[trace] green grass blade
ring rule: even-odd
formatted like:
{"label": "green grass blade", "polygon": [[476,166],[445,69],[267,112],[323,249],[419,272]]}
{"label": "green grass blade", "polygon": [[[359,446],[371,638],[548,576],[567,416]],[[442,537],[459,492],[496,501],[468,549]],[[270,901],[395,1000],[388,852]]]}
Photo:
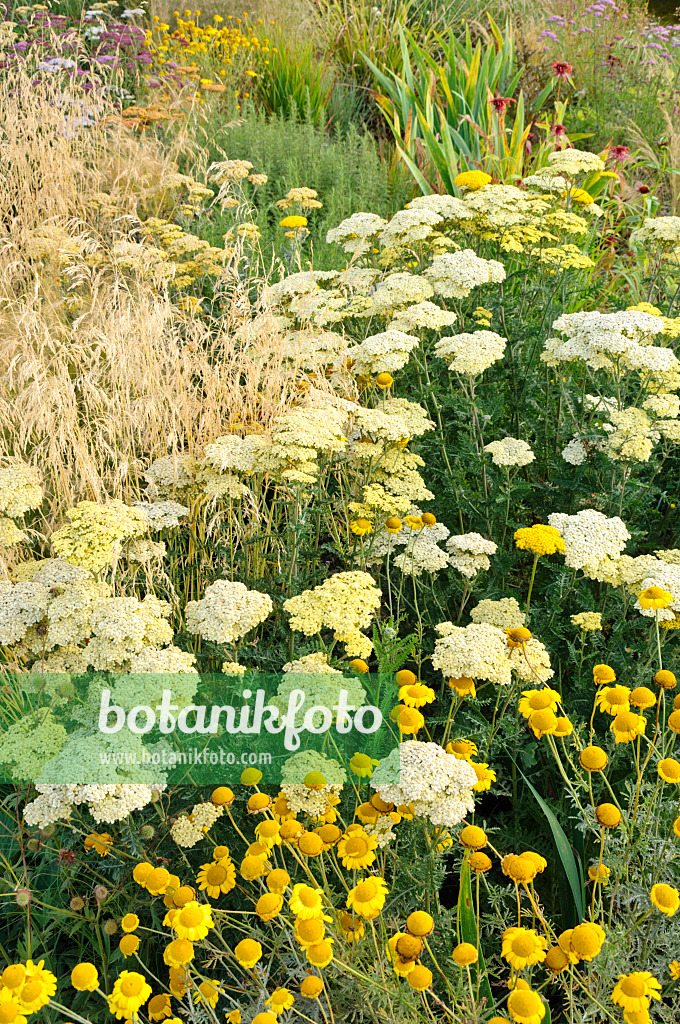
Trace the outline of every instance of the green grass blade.
{"label": "green grass blade", "polygon": [[476,986],[479,978],[479,989],[480,997],[486,999],[486,1010],[492,1009],[494,1001],[489,982],[480,941],[478,946],[477,925],[474,906],[470,868],[467,861],[461,869],[460,886],[457,910],[460,940],[471,944],[478,949],[478,963],[470,968],[474,985]]}
{"label": "green grass blade", "polygon": [[572,850],[565,834],[557,819],[547,804],[522,772],[520,773],[534,796],[545,816],[551,829],[553,837],[573,898],[575,907],[579,920],[583,920],[585,916],[582,877]]}

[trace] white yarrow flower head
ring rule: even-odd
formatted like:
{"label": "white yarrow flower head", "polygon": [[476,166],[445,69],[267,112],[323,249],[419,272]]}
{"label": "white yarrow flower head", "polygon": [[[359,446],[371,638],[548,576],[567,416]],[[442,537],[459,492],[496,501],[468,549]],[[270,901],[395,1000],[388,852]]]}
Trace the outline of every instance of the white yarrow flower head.
{"label": "white yarrow flower head", "polygon": [[389,329],[384,332],[368,337],[360,344],[347,349],[344,356],[352,360],[352,374],[366,376],[383,372],[391,372],[402,368],[408,361],[411,351],[419,345],[419,340],[416,336],[410,335],[398,330]]}
{"label": "white yarrow flower head", "polygon": [[490,567],[489,555],[496,553],[497,546],[494,542],[486,539],[476,532],[450,537],[445,544],[450,556],[449,560],[451,565],[470,580],[480,571],[487,571]]}
{"label": "white yarrow flower head", "polygon": [[431,661],[434,668],[441,671],[446,679],[468,677],[477,680],[485,680],[502,685],[508,685],[511,680],[511,666],[507,653],[507,637],[503,630],[489,623],[472,623],[465,627],[456,626],[448,621],[435,626],[441,638],[436,641]]}
{"label": "white yarrow flower head", "polygon": [[478,257],[471,249],[436,256],[423,275],[431,282],[436,294],[446,298],[461,298],[469,295],[473,288],[488,283],[499,283],[505,280],[506,274],[502,264],[494,260],[486,260]]}
{"label": "white yarrow flower head", "polygon": [[187,631],[201,635],[203,638],[219,643],[231,643],[244,636],[252,629],[267,618],[273,609],[273,604],[269,596],[256,591],[250,591],[243,583],[219,580],[206,589],[203,600],[188,602],[185,609]]}
{"label": "white yarrow flower head", "polygon": [[565,542],[565,560],[567,565],[576,569],[582,569],[587,576],[597,573],[599,565],[608,558],[618,559],[630,535],[623,521],[618,517],[608,518],[595,509],[584,509],[573,515],[562,513],[551,513],[548,518],[549,525],[559,530],[561,536]]}
{"label": "white yarrow flower head", "polygon": [[676,244],[680,243],[680,216],[661,216],[645,219],[643,227],[631,233],[630,240],[632,244],[643,244],[651,242]]}
{"label": "white yarrow flower head", "polygon": [[371,250],[371,246],[368,240],[376,235],[387,226],[387,221],[374,213],[358,212],[343,220],[336,228],[327,231],[326,243],[336,243],[342,245],[345,252],[360,255]]}
{"label": "white yarrow flower head", "polygon": [[435,345],[435,354],[449,363],[449,369],[464,376],[478,376],[496,362],[502,359],[505,352],[506,339],[492,331],[483,330],[441,338]]}
{"label": "white yarrow flower head", "polygon": [[428,818],[432,824],[453,827],[474,810],[474,796],[472,789],[478,779],[474,769],[465,761],[445,752],[438,744],[408,740],[400,744],[376,767],[371,778],[371,786],[383,800],[390,803],[412,805],[417,815]]}
{"label": "white yarrow flower head", "polygon": [[573,438],[563,449],[561,454],[564,461],[572,465],[578,466],[584,463],[587,458],[587,450],[581,439],[577,438]]}
{"label": "white yarrow flower head", "polygon": [[571,177],[577,174],[605,170],[605,165],[601,158],[593,153],[572,148],[552,152],[548,157],[550,168],[556,173],[563,173]]}
{"label": "white yarrow flower head", "polygon": [[520,439],[513,438],[508,436],[500,440],[492,442],[484,447],[484,451],[491,453],[493,464],[500,466],[524,466],[535,460],[535,455],[528,443]]}

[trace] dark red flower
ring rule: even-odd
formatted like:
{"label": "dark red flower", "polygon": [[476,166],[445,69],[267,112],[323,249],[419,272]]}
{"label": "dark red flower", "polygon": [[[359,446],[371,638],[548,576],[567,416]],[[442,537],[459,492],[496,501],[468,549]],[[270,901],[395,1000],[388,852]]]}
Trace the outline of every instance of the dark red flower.
{"label": "dark red flower", "polygon": [[75,852],[71,849],[63,848],[58,851],[58,858],[57,858],[59,862],[64,862],[70,865],[75,864],[76,856]]}
{"label": "dark red flower", "polygon": [[561,124],[556,124],[551,126],[550,131],[551,134],[557,137],[566,136],[566,127]]}
{"label": "dark red flower", "polygon": [[644,195],[649,194],[651,190],[648,186],[644,185],[640,185],[637,190],[639,193]]}
{"label": "dark red flower", "polygon": [[510,97],[502,97],[498,96],[493,98],[490,102],[494,109],[498,114],[504,113],[506,108],[509,103],[515,101]]}
{"label": "dark red flower", "polygon": [[609,152],[609,156],[616,163],[622,162],[628,158],[630,152],[629,147],[622,145],[612,146]]}
{"label": "dark red flower", "polygon": [[554,61],[551,66],[556,77],[563,78],[568,78],[573,69],[572,65],[562,61]]}

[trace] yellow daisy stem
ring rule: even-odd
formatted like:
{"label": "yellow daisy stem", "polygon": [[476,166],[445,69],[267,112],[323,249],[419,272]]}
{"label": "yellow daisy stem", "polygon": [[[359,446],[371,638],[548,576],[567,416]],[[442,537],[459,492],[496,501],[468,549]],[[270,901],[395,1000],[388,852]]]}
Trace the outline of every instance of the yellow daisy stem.
{"label": "yellow daisy stem", "polygon": [[597,705],[597,698],[600,692],[601,692],[601,688],[598,687],[594,700],[592,712],[589,725],[589,745],[592,745],[593,741],[594,731],[594,721]]}
{"label": "yellow daisy stem", "polygon": [[[557,746],[555,742],[554,737],[550,734],[546,734],[547,739],[560,773],[566,784],[568,789],[579,807],[582,811],[581,803],[567,774],[562,763]],[[591,789],[591,803],[593,803],[592,794],[592,786]],[[590,772],[589,774],[589,782],[590,780]]]}
{"label": "yellow daisy stem", "polygon": [[619,1023],[619,1018],[606,1007],[597,1000],[590,990],[587,984],[583,982],[577,973],[572,969],[571,973],[573,981],[580,987],[608,1018]]}
{"label": "yellow daisy stem", "polygon": [[72,1010],[55,1001],[50,998],[48,1006],[56,1009],[61,1013],[66,1014],[69,1018],[71,1020],[78,1022],[78,1024],[91,1024],[87,1020],[76,1013]]}
{"label": "yellow daisy stem", "polygon": [[451,729],[455,715],[463,699],[454,691],[451,699],[445,730],[441,745],[443,747],[445,747],[449,739]]}
{"label": "yellow daisy stem", "polygon": [[547,936],[551,943],[556,942],[555,935],[553,930],[546,920],[534,898],[533,891],[533,885],[531,891],[527,884],[523,883],[528,896],[532,905],[532,909],[540,921]]}
{"label": "yellow daisy stem", "polygon": [[423,942],[436,969],[443,979],[448,990],[453,1000],[455,1001],[455,993],[446,975],[441,968],[427,940],[427,937],[423,937]]}
{"label": "yellow daisy stem", "polygon": [[605,827],[601,825],[601,834],[599,855],[596,879],[593,883],[593,895],[591,907],[591,920],[595,920],[595,909],[596,897],[598,889],[598,885],[597,880],[600,876],[600,872],[603,862],[603,858],[605,834]]}
{"label": "yellow daisy stem", "polygon": [[[468,987],[470,992],[471,1004],[471,1012],[474,1013],[476,1002],[472,981],[470,966],[466,964],[466,971],[468,983]],[[479,974],[479,970],[477,973]]]}

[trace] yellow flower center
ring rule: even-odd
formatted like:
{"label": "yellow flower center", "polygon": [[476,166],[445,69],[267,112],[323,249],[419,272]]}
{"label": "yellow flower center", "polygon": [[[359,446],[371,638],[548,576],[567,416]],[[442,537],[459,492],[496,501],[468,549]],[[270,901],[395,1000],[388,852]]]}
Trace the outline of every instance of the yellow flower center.
{"label": "yellow flower center", "polygon": [[615,718],[614,723],[616,731],[623,732],[630,732],[635,730],[638,722],[638,716],[631,712],[620,712]]}
{"label": "yellow flower center", "polygon": [[311,888],[307,886],[303,886],[298,893],[300,901],[305,907],[312,908],[318,904],[318,894]]}
{"label": "yellow flower center", "polygon": [[22,989],[20,998],[22,1002],[28,1004],[39,998],[42,994],[43,988],[40,982],[36,980],[31,980]]}
{"label": "yellow flower center", "polygon": [[9,965],[0,976],[0,980],[5,987],[12,989],[20,987],[24,981],[26,974],[26,970],[23,964]]}
{"label": "yellow flower center", "polygon": [[522,958],[526,958],[532,954],[535,950],[536,946],[535,938],[532,935],[528,934],[519,936],[512,940],[512,947],[513,953]]}
{"label": "yellow flower center", "polygon": [[680,764],[673,759],[665,759],[661,762],[661,766],[666,776],[674,781],[680,781]]}
{"label": "yellow flower center", "polygon": [[672,907],[675,902],[675,890],[669,886],[664,884],[659,884],[654,887],[654,892],[657,903],[665,907]]}
{"label": "yellow flower center", "polygon": [[0,1024],[11,1024],[19,1015],[19,1009],[12,1003],[6,1002],[1,1004],[0,1005]]}
{"label": "yellow flower center", "polygon": [[188,906],[182,910],[179,916],[179,923],[186,927],[194,927],[200,924],[203,920],[203,913],[201,907],[192,907]]}
{"label": "yellow flower center", "polygon": [[322,940],[325,933],[325,928],[323,922],[317,919],[310,919],[306,920],[302,920],[297,923],[297,929],[300,936],[305,942],[316,943]]}
{"label": "yellow flower center", "polygon": [[221,864],[215,864],[208,869],[206,873],[206,878],[209,884],[219,886],[224,882],[227,877],[227,871]]}
{"label": "yellow flower center", "polygon": [[508,1006],[514,1017],[529,1017],[537,1015],[541,1006],[540,997],[532,991],[520,990],[514,989],[508,1000]]}
{"label": "yellow flower center", "polygon": [[646,993],[646,985],[644,980],[634,974],[628,976],[621,981],[621,989],[624,994],[632,998],[642,998]]}
{"label": "yellow flower center", "polygon": [[369,844],[364,836],[354,836],[346,842],[346,853],[351,856],[362,856],[369,852]]}
{"label": "yellow flower center", "polygon": [[143,989],[144,981],[140,975],[136,974],[131,974],[121,980],[121,986],[120,984],[121,993],[127,998],[133,998],[140,995]]}
{"label": "yellow flower center", "polygon": [[377,887],[374,881],[369,879],[358,884],[355,890],[355,896],[358,902],[368,902],[376,896],[377,892]]}

